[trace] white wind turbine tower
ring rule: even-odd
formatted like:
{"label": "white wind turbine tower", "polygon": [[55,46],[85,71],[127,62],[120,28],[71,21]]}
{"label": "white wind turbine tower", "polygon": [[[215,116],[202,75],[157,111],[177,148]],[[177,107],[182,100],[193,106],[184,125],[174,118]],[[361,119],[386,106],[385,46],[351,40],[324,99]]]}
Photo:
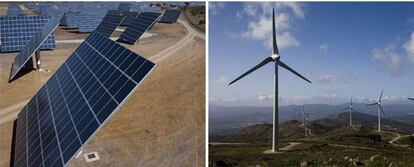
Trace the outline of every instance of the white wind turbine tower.
{"label": "white wind turbine tower", "polygon": [[344,110],[348,110],[349,112],[349,127],[352,127],[352,112],[356,112],[353,108],[353,102],[352,101],[353,97],[352,96],[350,102],[349,106],[344,109]]}
{"label": "white wind turbine tower", "polygon": [[276,36],[275,17],[275,13],[273,8],[272,28],[273,34],[272,32],[273,44],[273,50],[272,54],[257,65],[240,76],[228,84],[230,85],[249,74],[260,68],[270,62],[274,62],[274,66],[275,70],[274,75],[274,94],[273,99],[274,97],[273,104],[273,129],[272,152],[275,152],[279,150],[279,146],[278,145],[279,141],[278,120],[278,66],[280,66],[284,68],[293,73],[299,77],[310,83],[312,82],[310,81],[295,71],[287,65],[280,60],[279,51],[277,45]]}
{"label": "white wind turbine tower", "polygon": [[383,93],[383,90],[382,90],[379,98],[377,102],[375,103],[369,104],[366,106],[370,106],[377,105],[378,109],[377,107],[378,121],[378,131],[381,131],[380,120],[381,122],[381,111],[385,116],[385,113],[381,105],[381,101]]}

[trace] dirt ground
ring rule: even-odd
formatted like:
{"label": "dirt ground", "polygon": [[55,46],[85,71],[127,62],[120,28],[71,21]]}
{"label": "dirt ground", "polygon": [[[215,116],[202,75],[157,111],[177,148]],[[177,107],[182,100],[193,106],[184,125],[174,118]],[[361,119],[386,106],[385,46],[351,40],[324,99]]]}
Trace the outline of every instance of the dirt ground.
{"label": "dirt ground", "polygon": [[[169,56],[156,62],[157,67],[125,104],[92,139],[83,149],[82,154],[97,151],[101,160],[87,163],[82,155],[70,161],[69,166],[198,166],[204,166],[205,156],[205,41],[198,37],[194,37],[184,46],[177,51],[171,52]],[[57,44],[58,48],[54,50],[41,52],[43,68],[51,70],[51,73],[45,73],[31,72],[9,84],[8,79],[11,65],[17,53],[0,54],[0,167],[9,165],[10,150],[12,129],[12,121],[24,106],[24,102],[30,99],[75,49],[80,44]],[[156,35],[144,39],[134,45],[122,44],[142,56],[148,58],[168,48],[189,35],[189,30],[180,23],[170,24],[157,23],[149,32]],[[84,39],[88,34],[78,34],[64,29],[58,28],[55,32],[57,40],[76,39]]]}

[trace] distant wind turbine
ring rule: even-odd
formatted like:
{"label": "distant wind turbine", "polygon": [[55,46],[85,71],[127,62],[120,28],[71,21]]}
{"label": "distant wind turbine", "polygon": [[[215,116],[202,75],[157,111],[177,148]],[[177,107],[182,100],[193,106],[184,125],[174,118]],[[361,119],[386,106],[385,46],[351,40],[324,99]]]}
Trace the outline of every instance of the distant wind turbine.
{"label": "distant wind turbine", "polygon": [[352,101],[353,97],[352,96],[350,102],[349,106],[344,109],[344,110],[348,110],[349,112],[349,126],[352,127],[352,114],[353,110],[355,112],[357,111],[354,110],[352,105],[353,105]]}
{"label": "distant wind turbine", "polygon": [[304,130],[305,134],[304,132],[305,137],[307,137],[309,133],[308,124],[309,119],[308,118],[309,115],[308,114],[305,110],[304,106],[303,105],[302,112],[302,117],[303,127],[305,131]]}
{"label": "distant wind turbine", "polygon": [[375,103],[369,104],[366,106],[371,106],[376,105],[378,106],[377,110],[378,118],[378,131],[381,131],[380,121],[381,119],[381,111],[385,116],[385,113],[381,105],[381,101],[383,93],[383,90],[382,90],[379,98],[377,102]]}
{"label": "distant wind turbine", "polygon": [[257,65],[240,76],[228,84],[230,85],[258,69],[270,62],[274,62],[275,71],[274,76],[274,88],[273,115],[273,135],[272,148],[272,152],[275,152],[279,150],[279,146],[278,145],[279,141],[278,122],[278,66],[280,66],[284,68],[298,76],[308,82],[311,83],[311,81],[310,81],[292,69],[280,60],[279,52],[276,39],[275,15],[274,9],[273,10],[273,17],[272,21],[273,25],[272,32],[273,30],[273,50],[272,55],[266,58],[261,62]]}

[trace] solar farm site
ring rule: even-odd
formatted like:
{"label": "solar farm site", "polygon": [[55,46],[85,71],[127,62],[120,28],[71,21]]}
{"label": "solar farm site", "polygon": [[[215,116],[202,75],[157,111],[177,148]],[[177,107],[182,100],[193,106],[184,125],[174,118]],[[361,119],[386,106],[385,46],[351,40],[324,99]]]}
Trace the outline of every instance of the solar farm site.
{"label": "solar farm site", "polygon": [[[0,20],[5,20],[1,26],[17,32],[16,35],[0,31],[0,46],[6,48],[0,52],[0,166],[48,166],[52,165],[59,166],[204,166],[205,156],[205,35],[190,24],[184,15],[172,16],[163,14],[173,5],[152,3],[115,2],[107,3],[94,2],[84,3],[76,2],[54,3],[50,2],[38,3],[24,2],[12,3],[0,2]],[[127,15],[131,17],[130,11],[135,18],[128,18],[128,25],[121,25]],[[172,23],[162,23],[158,21],[163,17],[168,18]],[[117,40],[124,35],[128,42]],[[173,10],[182,9],[179,5],[175,5]],[[39,18],[47,21],[32,21]],[[141,17],[150,15],[155,17]]]}

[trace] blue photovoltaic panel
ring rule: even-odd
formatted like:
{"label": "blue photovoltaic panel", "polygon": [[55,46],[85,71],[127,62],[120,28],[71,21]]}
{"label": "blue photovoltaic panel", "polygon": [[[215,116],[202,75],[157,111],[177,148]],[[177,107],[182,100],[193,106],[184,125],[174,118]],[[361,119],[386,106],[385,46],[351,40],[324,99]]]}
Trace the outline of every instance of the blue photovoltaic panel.
{"label": "blue photovoltaic panel", "polygon": [[42,15],[56,16],[54,15],[58,14],[58,11],[56,7],[57,6],[51,5],[44,5],[46,6],[41,6],[39,9],[39,13]]}
{"label": "blue photovoltaic panel", "polygon": [[58,25],[62,15],[58,15],[60,16],[50,18],[46,24],[44,24],[43,28],[38,30],[25,46],[20,53],[16,56],[14,61],[12,65],[10,74],[9,81],[10,82],[16,79],[16,77],[21,69],[23,68],[32,56],[34,54],[53,32]]}
{"label": "blue photovoltaic panel", "polygon": [[9,3],[7,14],[8,16],[12,16],[25,15],[25,14],[22,10],[17,4],[13,3]]}
{"label": "blue photovoltaic panel", "polygon": [[161,18],[159,22],[168,23],[173,23],[177,22],[178,19],[181,13],[181,10],[175,9],[170,9],[166,11]]}
{"label": "blue photovoltaic panel", "polygon": [[160,14],[159,13],[155,13],[145,12],[140,14],[139,14],[137,18],[133,21],[131,23],[124,32],[123,32],[118,40],[118,41],[123,42],[129,43],[130,44],[134,44],[142,35],[145,32],[155,23]]}
{"label": "blue photovoltaic panel", "polygon": [[125,11],[129,11],[127,12],[131,11],[131,7],[130,9],[131,4],[128,2],[121,2],[119,5],[118,10]]}
{"label": "blue photovoltaic panel", "polygon": [[108,12],[107,14],[99,25],[95,30],[103,35],[107,37],[110,37],[111,35],[124,19],[125,17],[125,16],[121,14],[117,14],[113,12]]}
{"label": "blue photovoltaic panel", "polygon": [[156,13],[160,13],[160,10],[158,8],[154,7],[143,7],[141,12],[149,12]]}
{"label": "blue photovoltaic panel", "polygon": [[[28,41],[33,37],[35,33],[41,29],[44,25],[51,17],[49,16],[0,16],[0,42],[1,40],[0,52],[8,52],[21,51]],[[41,50],[46,49],[54,49],[56,46],[54,33],[52,33],[40,47]]]}
{"label": "blue photovoltaic panel", "polygon": [[93,14],[89,14],[83,13],[78,15],[78,26],[79,32],[83,33],[90,32],[94,31],[98,26],[101,23],[102,19],[103,18],[98,17],[95,15]]}
{"label": "blue photovoltaic panel", "polygon": [[132,2],[130,4],[130,11],[133,12],[141,12],[141,7],[139,3],[135,2],[136,3]]}
{"label": "blue photovoltaic panel", "polygon": [[69,13],[65,13],[63,19],[66,24],[65,23],[66,28],[71,29],[79,28],[78,27],[78,14],[80,13],[72,12],[67,12]]}
{"label": "blue photovoltaic panel", "polygon": [[126,26],[130,25],[133,20],[141,13],[138,12],[123,12],[123,14],[125,17],[125,18],[120,25],[122,26]]}
{"label": "blue photovoltaic panel", "polygon": [[151,71],[156,65],[97,32],[93,32],[74,52],[50,78],[45,84],[28,103],[18,115],[16,132],[14,162],[15,166],[60,166],[67,165],[68,161],[90,140],[107,121],[122,105]]}

